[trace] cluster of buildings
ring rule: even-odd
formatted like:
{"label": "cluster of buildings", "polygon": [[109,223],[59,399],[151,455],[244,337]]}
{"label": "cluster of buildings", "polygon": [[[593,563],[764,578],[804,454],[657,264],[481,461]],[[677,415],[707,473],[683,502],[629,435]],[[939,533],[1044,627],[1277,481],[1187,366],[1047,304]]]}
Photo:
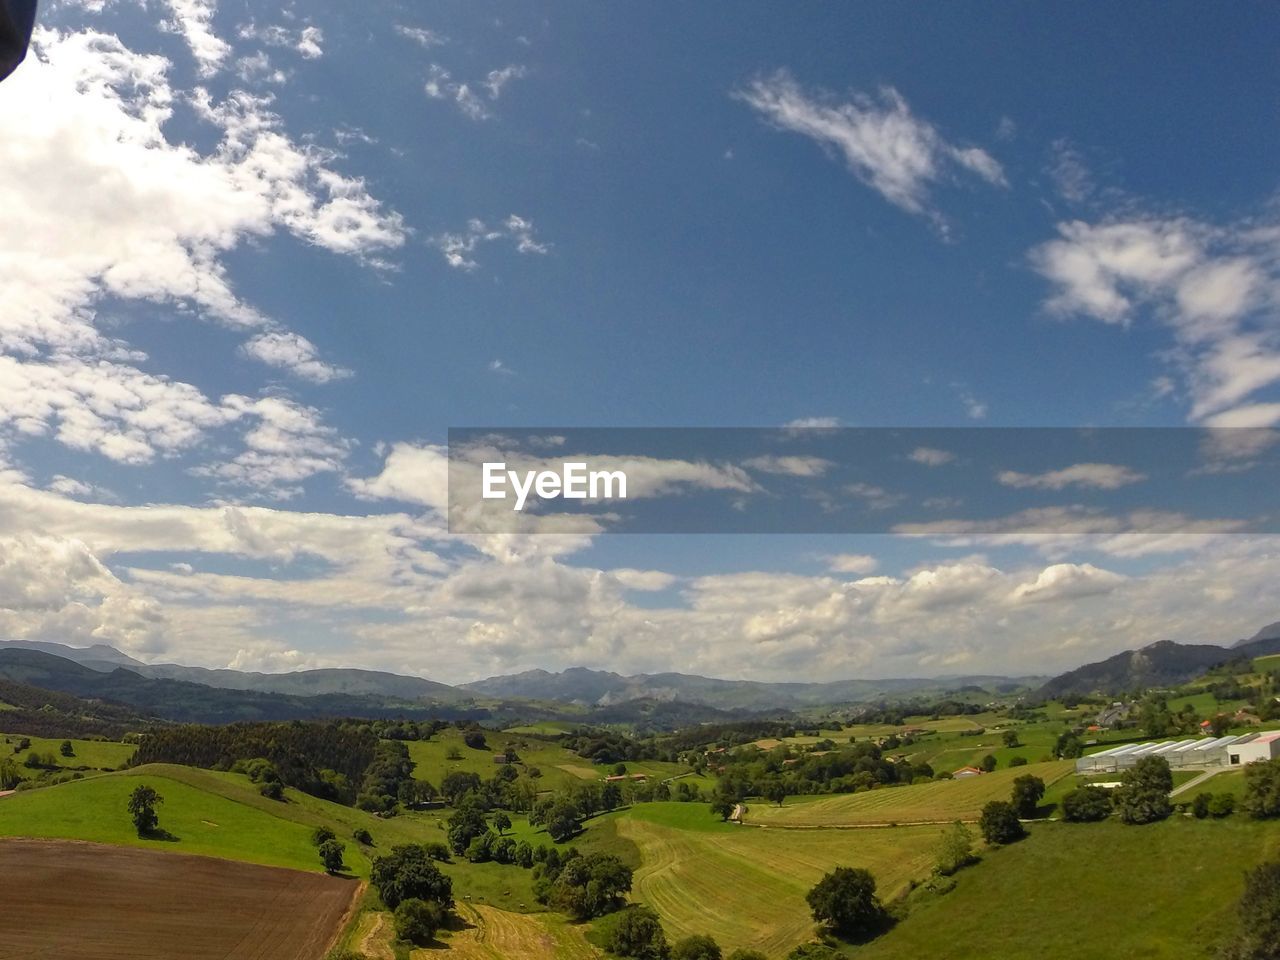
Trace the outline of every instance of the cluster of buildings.
{"label": "cluster of buildings", "polygon": [[1112,773],[1131,768],[1145,756],[1161,756],[1174,768],[1213,768],[1241,766],[1258,761],[1267,761],[1280,758],[1280,731],[1265,731],[1207,739],[1201,738],[1128,744],[1108,749],[1076,759],[1077,774]]}

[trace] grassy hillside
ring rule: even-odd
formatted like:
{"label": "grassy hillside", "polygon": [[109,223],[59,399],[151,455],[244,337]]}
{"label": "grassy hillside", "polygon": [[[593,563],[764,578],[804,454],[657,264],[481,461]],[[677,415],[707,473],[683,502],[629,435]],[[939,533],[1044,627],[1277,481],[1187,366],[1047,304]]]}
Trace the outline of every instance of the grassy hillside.
{"label": "grassy hillside", "polygon": [[85,740],[75,739],[71,740],[74,756],[64,758],[59,751],[64,738],[51,738],[29,737],[31,744],[27,750],[19,751],[15,749],[23,737],[16,734],[8,734],[0,739],[0,757],[10,757],[19,765],[20,773],[29,779],[39,772],[22,767],[24,761],[33,751],[45,757],[52,756],[60,768],[75,770],[115,770],[124,766],[137,749],[134,745],[108,741]]}
{"label": "grassy hillside", "polygon": [[997,955],[1003,960],[1077,960],[1082,957],[1106,957],[1110,960],[1181,960],[1211,957],[1214,943],[1230,928],[1245,869],[1280,852],[1280,826],[1251,822],[1239,817],[1221,821],[1198,821],[1182,818],[1144,827],[1129,827],[1114,821],[1088,825],[1046,824],[1036,825],[1027,841],[985,853],[982,863],[959,874],[953,892],[914,905],[907,919],[880,939],[856,951],[860,960],[896,960],[905,956],[984,960]]}
{"label": "grassy hillside", "polygon": [[751,805],[746,818],[749,823],[772,827],[832,827],[874,824],[951,821],[957,819],[975,820],[986,802],[995,799],[1008,800],[1013,779],[1023,774],[1033,774],[1051,784],[1069,775],[1074,769],[1073,761],[1052,761],[1004,770],[966,779],[941,781],[812,799],[801,798],[791,799],[781,807],[757,803]]}
{"label": "grassy hillside", "polygon": [[751,947],[779,957],[811,934],[813,925],[804,897],[821,876],[837,865],[863,866],[874,872],[883,895],[890,897],[930,870],[941,827],[853,830],[789,830],[761,829],[718,822],[702,804],[643,804],[614,818],[618,835],[637,846],[642,864],[635,873],[633,896],[657,909],[671,938],[710,932],[724,948]]}

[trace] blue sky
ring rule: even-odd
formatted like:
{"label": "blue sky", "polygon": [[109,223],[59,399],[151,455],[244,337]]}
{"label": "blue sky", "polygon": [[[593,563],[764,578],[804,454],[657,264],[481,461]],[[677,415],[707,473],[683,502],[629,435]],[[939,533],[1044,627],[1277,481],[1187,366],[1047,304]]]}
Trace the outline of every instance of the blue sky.
{"label": "blue sky", "polygon": [[874,536],[450,537],[443,530],[443,444],[450,426],[1273,426],[1280,422],[1280,228],[1275,189],[1278,12],[1264,4],[1212,12],[1192,3],[1044,9],[762,4],[600,5],[64,0],[44,5],[32,58],[0,90],[0,159],[9,171],[0,202],[16,219],[0,246],[14,284],[0,319],[0,635],[111,642],[144,658],[271,669],[354,663],[459,679],[524,667],[592,666],[767,678],[1051,670],[1157,639],[1232,640],[1277,617],[1264,598],[1276,555],[1271,537],[1186,536],[1186,528],[941,539]]}

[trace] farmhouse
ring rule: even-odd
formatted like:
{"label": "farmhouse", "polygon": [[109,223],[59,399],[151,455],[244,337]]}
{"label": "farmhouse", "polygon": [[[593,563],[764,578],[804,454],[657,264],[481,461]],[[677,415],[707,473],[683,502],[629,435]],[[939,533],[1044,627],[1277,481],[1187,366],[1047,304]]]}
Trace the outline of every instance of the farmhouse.
{"label": "farmhouse", "polygon": [[1095,722],[1097,726],[1104,728],[1115,726],[1128,717],[1130,712],[1130,706],[1118,701],[1103,709],[1097,716]]}
{"label": "farmhouse", "polygon": [[966,766],[953,771],[952,775],[953,779],[961,779],[981,775],[982,771],[978,768],[971,766]]}
{"label": "farmhouse", "polygon": [[1079,758],[1076,762],[1076,772],[1081,774],[1118,772],[1133,767],[1142,758],[1148,756],[1161,756],[1174,768],[1210,768],[1241,765],[1260,760],[1268,760],[1280,757],[1280,730],[1242,735],[1230,735],[1217,738],[1202,738],[1130,744],[1111,748]]}

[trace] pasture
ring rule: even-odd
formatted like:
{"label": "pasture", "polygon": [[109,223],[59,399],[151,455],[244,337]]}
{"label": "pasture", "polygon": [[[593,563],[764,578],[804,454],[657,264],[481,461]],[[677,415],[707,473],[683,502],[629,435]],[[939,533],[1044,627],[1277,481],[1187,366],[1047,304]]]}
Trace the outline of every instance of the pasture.
{"label": "pasture", "polygon": [[1032,826],[1030,837],[1010,846],[982,852],[982,862],[957,874],[955,889],[945,895],[913,899],[908,917],[881,938],[857,950],[859,960],[896,960],[903,957],[945,957],[957,960],[984,960],[996,954],[1003,960],[1077,960],[1082,957],[1106,957],[1110,960],[1166,960],[1213,956],[1215,943],[1230,929],[1245,870],[1280,852],[1280,827],[1236,817],[1215,822],[1177,818],[1139,828],[1112,821],[1094,824],[1043,823]]}
{"label": "pasture", "polygon": [[0,849],[7,882],[0,884],[0,915],[21,920],[7,924],[0,948],[2,960],[55,957],[61,960],[238,960],[319,960],[333,941],[360,885],[354,881],[200,857],[173,855],[75,842],[2,840]]}
{"label": "pasture", "polygon": [[1048,787],[1074,771],[1074,762],[1067,760],[1032,764],[959,780],[943,780],[908,786],[885,788],[813,799],[790,800],[781,807],[758,802],[751,804],[745,819],[749,823],[770,827],[807,828],[884,824],[932,823],[977,819],[982,807],[991,800],[1008,800],[1012,782],[1019,775],[1030,774],[1041,777]]}
{"label": "pasture", "polygon": [[868,867],[877,878],[880,895],[887,899],[904,890],[911,880],[929,873],[941,828],[929,826],[857,830],[790,830],[764,829],[721,823],[701,804],[657,803],[637,806],[614,820],[619,837],[636,845],[641,863],[634,876],[633,897],[657,909],[672,940],[696,933],[711,933],[726,951],[745,946],[779,957],[809,936],[814,926],[804,897],[817,880],[837,865]]}

